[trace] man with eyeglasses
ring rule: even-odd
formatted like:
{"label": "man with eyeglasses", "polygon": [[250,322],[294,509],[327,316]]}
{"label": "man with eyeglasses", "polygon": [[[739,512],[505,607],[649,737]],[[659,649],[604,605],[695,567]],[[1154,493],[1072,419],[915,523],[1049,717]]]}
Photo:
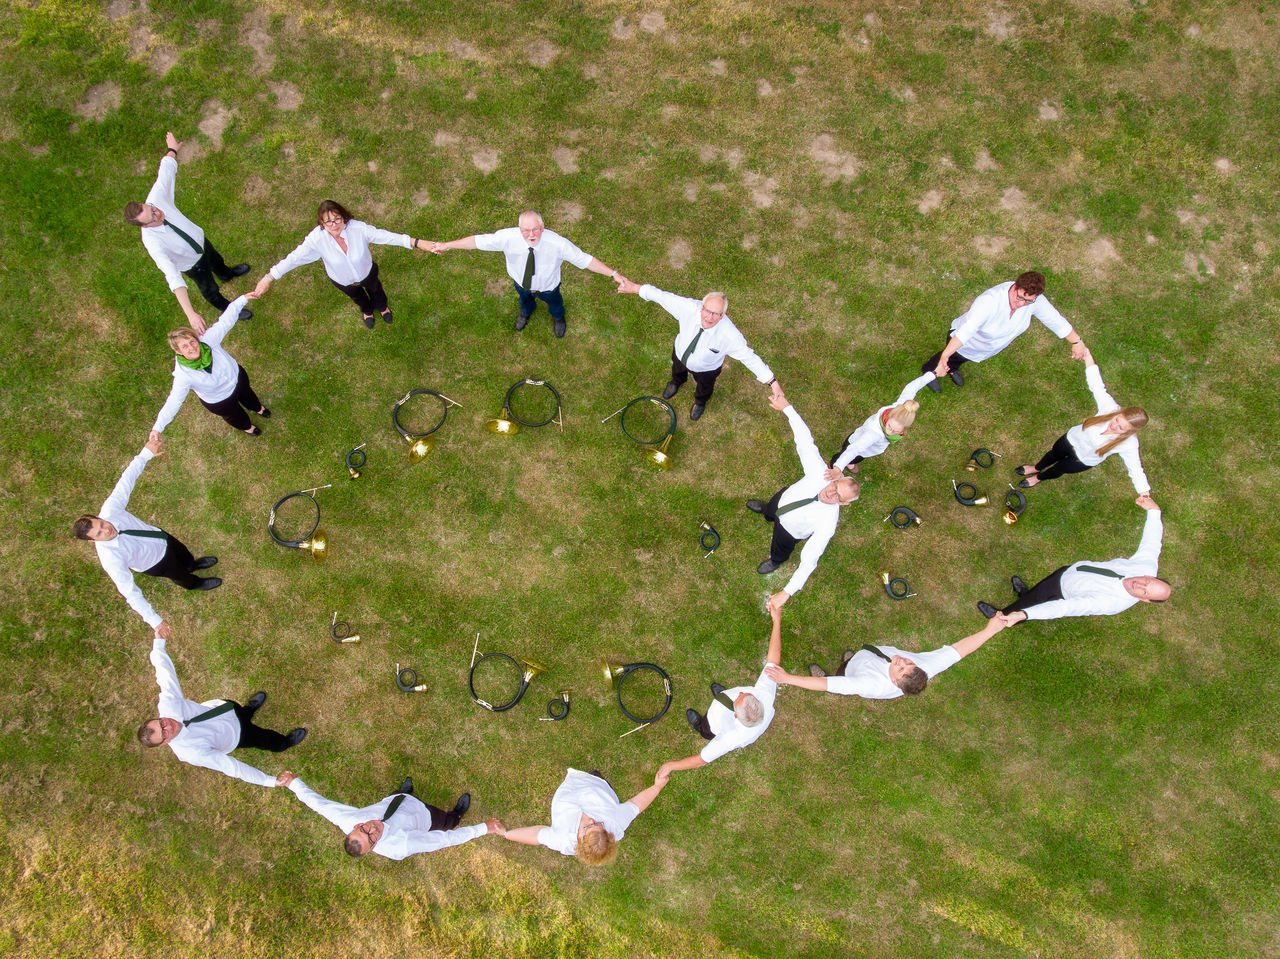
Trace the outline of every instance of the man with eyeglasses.
{"label": "man with eyeglasses", "polygon": [[725,357],[730,356],[744,364],[762,384],[771,387],[773,396],[780,396],[783,390],[771,370],[748,345],[742,334],[727,315],[727,296],[720,292],[710,292],[700,300],[669,293],[649,284],[641,285],[619,277],[618,293],[637,294],[644,300],[657,303],[677,320],[678,328],[672,351],[671,377],[662,394],[663,399],[671,400],[691,374],[695,382],[694,401],[690,411],[690,421],[696,421],[702,416],[723,367]]}
{"label": "man with eyeglasses", "polygon": [[[217,280],[227,281],[247,273],[251,267],[245,262],[229,268],[203,230],[177,209],[174,197],[177,169],[177,153],[182,145],[171,132],[166,132],[167,149],[160,163],[158,176],[144,202],[131,201],[123,210],[127,222],[140,227],[142,243],[163,274],[195,333],[204,334],[206,323],[191,303],[183,274],[194,280],[203,297],[221,313],[231,304],[219,289]],[[253,312],[246,308],[241,311],[239,319],[249,319]]]}
{"label": "man with eyeglasses", "polygon": [[963,386],[965,379],[958,368],[966,362],[980,362],[996,355],[1029,328],[1033,316],[1060,338],[1064,338],[1072,345],[1071,358],[1082,359],[1086,353],[1082,338],[1044,295],[1045,279],[1039,272],[1029,271],[1020,274],[1014,281],[999,284],[985,291],[976,298],[968,311],[952,322],[946,347],[922,363],[921,373],[935,372],[937,379],[927,385],[933,392],[941,392],[940,379],[947,374],[956,386]]}

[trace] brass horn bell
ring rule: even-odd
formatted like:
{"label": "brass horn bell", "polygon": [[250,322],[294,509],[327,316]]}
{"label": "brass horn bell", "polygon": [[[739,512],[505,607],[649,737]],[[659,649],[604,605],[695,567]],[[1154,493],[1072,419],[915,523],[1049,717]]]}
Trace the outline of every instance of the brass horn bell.
{"label": "brass horn bell", "polygon": [[658,446],[649,446],[644,448],[644,456],[650,463],[661,469],[670,469],[672,465],[672,460],[667,451],[672,437],[669,433]]}
{"label": "brass horn bell", "polygon": [[504,402],[503,409],[497,418],[487,421],[485,425],[487,430],[494,434],[511,436],[519,432],[519,426],[513,419],[508,405]]}
{"label": "brass horn bell", "polygon": [[324,560],[327,554],[327,534],[323,529],[317,528],[312,534],[310,540],[305,540],[298,544],[299,549],[308,550],[317,562]]}
{"label": "brass horn bell", "polygon": [[523,658],[517,660],[524,669],[523,676],[523,681],[526,685],[537,675],[547,671],[547,667],[535,661]]}
{"label": "brass horn bell", "polygon": [[1010,492],[1006,494],[1005,499],[1006,510],[1003,515],[1004,522],[1008,525],[1012,525],[1017,522],[1020,516],[1027,509],[1027,498],[1022,492],[1011,485]]}
{"label": "brass horn bell", "polygon": [[432,450],[434,446],[434,441],[428,436],[413,437],[407,436],[405,438],[409,445],[408,458],[410,462],[416,464],[422,461]]}
{"label": "brass horn bell", "polygon": [[626,673],[626,668],[623,666],[610,664],[607,660],[602,660],[600,664],[603,676],[612,689],[616,689],[619,681]]}

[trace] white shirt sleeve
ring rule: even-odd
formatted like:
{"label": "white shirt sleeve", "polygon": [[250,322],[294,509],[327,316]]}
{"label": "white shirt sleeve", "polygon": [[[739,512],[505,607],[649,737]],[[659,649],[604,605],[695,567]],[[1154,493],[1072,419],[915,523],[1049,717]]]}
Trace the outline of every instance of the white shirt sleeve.
{"label": "white shirt sleeve", "polygon": [[760,383],[769,383],[774,377],[771,370],[750,347],[741,332],[735,328],[736,335],[733,339],[733,343],[727,351],[728,355],[744,365],[753,373]]}
{"label": "white shirt sleeve", "polygon": [[186,381],[175,361],[175,368],[172,375],[173,379],[171,390],[165,402],[159,411],[151,429],[161,434],[177,415],[183,405],[191,387]]}
{"label": "white shirt sleeve", "polygon": [[799,565],[784,588],[787,593],[793,596],[801,590],[816,567],[836,529],[836,525],[832,524],[826,528],[819,528],[805,541],[801,551]]}
{"label": "white shirt sleeve", "polygon": [[153,629],[158,628],[163,619],[149,603],[135,582],[133,572],[121,558],[113,552],[99,552],[99,558],[102,566],[130,607]]}
{"label": "white shirt sleeve", "polygon": [[159,711],[161,715],[170,714],[168,718],[179,718],[183,715],[181,707],[185,700],[173,663],[166,650],[166,640],[156,637],[153,641],[153,647],[149,658],[155,669],[156,681],[160,688],[159,703]]}
{"label": "white shirt sleeve", "polygon": [[411,238],[408,234],[391,232],[366,223],[364,235],[366,244],[393,245],[411,249]]}
{"label": "white shirt sleeve", "polygon": [[827,465],[816,444],[808,427],[793,406],[787,406],[783,411],[791,425],[796,448],[805,476],[820,475],[825,472]]}
{"label": "white shirt sleeve", "polygon": [[236,324],[244,307],[248,301],[245,295],[241,295],[231,302],[218,319],[200,338],[201,341],[206,342],[213,346],[220,346],[222,341]]}
{"label": "white shirt sleeve", "polygon": [[1060,338],[1064,338],[1072,331],[1072,325],[1052,304],[1042,293],[1031,306],[1031,313],[1045,326]]}
{"label": "white shirt sleeve", "polygon": [[154,456],[150,450],[144,447],[125,469],[117,483],[101,507],[101,512],[106,512],[113,509],[126,510],[134,487],[146,465]]}
{"label": "white shirt sleeve", "polygon": [[[1140,494],[1149,492],[1151,487],[1142,465],[1136,435],[1131,435],[1127,440],[1106,455],[1120,455],[1125,465],[1136,492]],[[1086,382],[1097,405],[1097,411],[1099,415],[1111,413],[1120,409],[1118,404],[1107,390],[1102,378],[1099,366],[1095,364],[1086,368]]]}
{"label": "white shirt sleeve", "polygon": [[[176,159],[167,154],[160,161],[157,179],[148,194],[148,202],[159,207],[168,215],[176,206],[174,195],[178,165]],[[155,241],[160,235],[154,231],[164,229],[164,226],[150,228],[139,228],[143,244],[157,266],[162,272],[171,291],[186,287],[185,279],[161,244]]]}
{"label": "white shirt sleeve", "polygon": [[300,778],[296,778],[289,783],[288,788],[309,808],[320,815],[342,831],[344,835],[350,832],[359,822],[357,808],[326,799],[304,783]]}
{"label": "white shirt sleeve", "polygon": [[181,757],[182,761],[188,764],[217,771],[229,777],[267,788],[273,788],[276,783],[276,778],[227,754],[209,750],[197,753],[187,752]]}
{"label": "white shirt sleeve", "polygon": [[896,407],[909,400],[913,400],[925,386],[937,379],[936,374],[931,370],[912,380],[905,386],[897,399],[892,405]]}
{"label": "white shirt sleeve", "polygon": [[304,239],[299,245],[284,258],[274,265],[269,271],[273,278],[280,279],[284,275],[297,267],[314,262],[322,258],[320,243],[323,227],[316,226]]}
{"label": "white shirt sleeve", "polygon": [[[393,858],[403,858],[420,853],[434,852],[442,849],[460,845],[487,834],[488,828],[485,823],[456,828],[451,830],[433,830],[416,832],[404,840],[404,854]],[[376,846],[374,852],[379,851]]]}
{"label": "white shirt sleeve", "polygon": [[1162,547],[1163,528],[1161,512],[1158,508],[1147,511],[1143,534],[1137,551],[1129,558],[1129,562],[1149,568],[1153,571],[1149,575],[1156,575],[1158,571],[1158,562]]}
{"label": "white shirt sleeve", "polygon": [[594,257],[590,254],[585,252],[571,241],[561,235],[556,234],[560,242],[560,248],[559,253],[562,259],[567,261],[580,269],[586,269]]}
{"label": "white shirt sleeve", "polygon": [[638,293],[641,299],[656,303],[679,321],[682,313],[688,313],[691,307],[700,308],[700,301],[695,299],[681,296],[662,290],[650,284],[643,284]]}

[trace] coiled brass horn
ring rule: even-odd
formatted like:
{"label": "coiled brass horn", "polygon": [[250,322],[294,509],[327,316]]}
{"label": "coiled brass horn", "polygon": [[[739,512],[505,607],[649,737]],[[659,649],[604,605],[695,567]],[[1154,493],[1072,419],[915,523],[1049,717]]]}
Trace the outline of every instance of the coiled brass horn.
{"label": "coiled brass horn", "polygon": [[1006,510],[1003,515],[1004,522],[1008,525],[1014,525],[1027,507],[1027,499],[1024,493],[1010,484],[1010,490],[1005,496]]}
{"label": "coiled brass horn", "polygon": [[965,506],[979,506],[987,504],[989,500],[987,495],[980,493],[972,483],[956,483],[953,479],[953,488],[956,500]]}
{"label": "coiled brass horn", "polygon": [[985,469],[993,467],[995,458],[1003,455],[984,448],[979,448],[973,452],[965,468],[968,471],[972,472],[976,470],[980,467]]}

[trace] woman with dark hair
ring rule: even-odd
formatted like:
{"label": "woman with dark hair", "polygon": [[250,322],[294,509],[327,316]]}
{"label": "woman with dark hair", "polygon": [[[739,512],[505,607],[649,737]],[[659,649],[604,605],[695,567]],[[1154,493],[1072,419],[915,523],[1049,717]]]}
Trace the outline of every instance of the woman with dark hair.
{"label": "woman with dark hair", "polygon": [[1035,463],[1018,467],[1015,472],[1025,477],[1018,485],[1024,488],[1031,488],[1046,480],[1054,479],[1066,473],[1078,473],[1092,468],[1113,454],[1119,454],[1126,465],[1135,490],[1142,496],[1151,494],[1150,485],[1141,464],[1136,434],[1148,421],[1147,413],[1140,407],[1120,407],[1106,390],[1099,369],[1087,348],[1082,359],[1086,366],[1086,381],[1098,406],[1098,414],[1088,418],[1059,438],[1050,450]]}
{"label": "woman with dark hair", "polygon": [[291,253],[272,267],[260,280],[255,291],[260,297],[268,289],[272,282],[298,266],[321,260],[332,283],[349,297],[361,312],[365,326],[373,330],[376,321],[375,314],[380,313],[385,322],[392,323],[393,315],[369,248],[371,243],[400,246],[430,252],[431,242],[379,229],[353,217],[347,209],[334,200],[324,200],[317,209],[317,225]]}

